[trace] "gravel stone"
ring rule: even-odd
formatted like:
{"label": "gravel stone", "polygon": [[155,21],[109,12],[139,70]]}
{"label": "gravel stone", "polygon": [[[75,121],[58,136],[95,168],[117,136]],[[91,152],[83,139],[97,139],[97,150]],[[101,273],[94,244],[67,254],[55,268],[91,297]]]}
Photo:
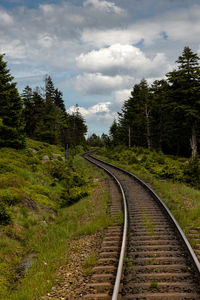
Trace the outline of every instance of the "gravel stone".
{"label": "gravel stone", "polygon": [[85,274],[82,264],[92,253],[96,252],[97,254],[100,252],[100,248],[102,241],[103,231],[89,236],[82,236],[74,240],[69,241],[69,247],[66,256],[67,261],[65,265],[61,266],[56,273],[56,277],[55,284],[52,288],[50,292],[46,295],[40,298],[40,300],[68,300],[81,299],[87,292],[86,287],[86,283],[90,282],[91,274]]}

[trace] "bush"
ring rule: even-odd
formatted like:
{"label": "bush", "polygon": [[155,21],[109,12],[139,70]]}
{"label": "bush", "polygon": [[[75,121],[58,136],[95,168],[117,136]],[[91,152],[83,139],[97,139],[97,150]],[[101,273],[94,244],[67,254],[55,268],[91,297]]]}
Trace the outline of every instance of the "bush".
{"label": "bush", "polygon": [[198,157],[193,158],[195,159],[190,159],[184,166],[184,171],[183,169],[184,177],[184,182],[185,182],[191,185],[192,186],[196,186],[194,187],[200,188],[200,162]]}
{"label": "bush", "polygon": [[184,166],[183,162],[185,159],[179,160],[175,157],[170,157],[163,154],[160,150],[159,152],[155,151],[151,151],[148,149],[140,147],[133,147],[129,149],[119,146],[111,150],[104,150],[104,153],[100,152],[102,154],[106,156],[110,159],[131,165],[142,170],[147,170],[151,173],[156,175],[157,178],[177,180],[178,181],[183,181],[184,175],[184,170],[183,172]]}
{"label": "bush", "polygon": [[21,196],[19,192],[15,189],[14,188],[10,188],[8,189],[0,189],[0,201],[5,204],[9,206],[12,205],[14,205],[20,202],[22,197]]}
{"label": "bush", "polygon": [[84,186],[82,187],[74,187],[64,191],[61,196],[60,206],[62,207],[69,206],[78,201],[84,197],[88,196],[90,194],[90,190],[88,186]]}
{"label": "bush", "polygon": [[0,174],[9,173],[9,172],[13,172],[13,168],[7,165],[6,163],[0,162]]}
{"label": "bush", "polygon": [[8,209],[5,205],[5,204],[0,201],[0,224],[2,225],[6,225],[10,224],[12,219],[11,220],[11,215]]}
{"label": "bush", "polygon": [[22,178],[12,173],[13,174],[6,173],[8,174],[2,174],[0,178],[0,188],[11,187],[20,187],[24,185],[24,182]]}
{"label": "bush", "polygon": [[25,136],[23,132],[21,132],[15,128],[4,125],[0,125],[0,147],[9,147],[17,149],[20,149],[25,148]]}

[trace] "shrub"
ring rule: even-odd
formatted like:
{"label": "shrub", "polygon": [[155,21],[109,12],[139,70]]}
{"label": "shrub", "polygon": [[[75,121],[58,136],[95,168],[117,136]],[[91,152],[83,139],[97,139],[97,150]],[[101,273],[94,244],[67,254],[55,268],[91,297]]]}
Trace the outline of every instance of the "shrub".
{"label": "shrub", "polygon": [[69,206],[78,201],[84,197],[88,196],[90,194],[90,190],[88,186],[85,186],[81,187],[74,187],[64,191],[61,196],[60,202],[60,206],[62,207]]}
{"label": "shrub", "polygon": [[198,157],[193,158],[195,159],[190,159],[184,166],[184,171],[183,169],[184,177],[184,181],[192,186],[200,187],[200,162]]}
{"label": "shrub", "polygon": [[5,205],[5,204],[0,201],[0,224],[2,225],[6,225],[10,224],[12,219],[11,220],[11,215],[8,209]]}
{"label": "shrub", "polygon": [[13,171],[13,168],[6,164],[7,163],[0,162],[0,174],[8,173]]}
{"label": "shrub", "polygon": [[21,196],[19,192],[18,193],[17,189],[11,188],[7,189],[0,189],[0,201],[9,206],[12,205],[13,205],[20,202],[22,197]]}
{"label": "shrub", "polygon": [[36,193],[38,194],[33,195],[33,199],[38,203],[45,206],[52,208],[56,207],[55,206],[55,203],[48,198],[47,196],[40,194]]}
{"label": "shrub", "polygon": [[14,174],[10,174],[8,173],[6,174],[2,174],[0,178],[0,188],[11,187],[21,187],[23,184],[23,179],[20,177]]}

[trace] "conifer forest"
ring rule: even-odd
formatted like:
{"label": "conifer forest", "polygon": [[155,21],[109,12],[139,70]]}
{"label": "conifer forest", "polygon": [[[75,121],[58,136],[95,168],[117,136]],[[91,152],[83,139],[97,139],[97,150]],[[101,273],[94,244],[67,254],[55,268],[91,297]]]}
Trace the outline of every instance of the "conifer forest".
{"label": "conifer forest", "polygon": [[155,80],[150,86],[144,78],[139,83],[134,85],[130,98],[125,100],[122,109],[119,113],[119,121],[115,120],[110,128],[110,133],[112,138],[112,142],[116,145],[121,143],[130,146],[141,146],[150,149],[162,150],[164,153],[189,157],[195,157],[198,152],[200,132],[200,73],[199,58],[189,47],[185,47],[182,53],[178,58],[176,62],[176,69],[166,74],[165,78],[159,80]]}

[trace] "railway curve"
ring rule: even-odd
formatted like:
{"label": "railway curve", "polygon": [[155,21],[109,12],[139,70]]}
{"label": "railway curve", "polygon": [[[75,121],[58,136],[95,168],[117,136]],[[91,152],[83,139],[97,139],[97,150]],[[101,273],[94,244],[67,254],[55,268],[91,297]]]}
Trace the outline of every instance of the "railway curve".
{"label": "railway curve", "polygon": [[[97,292],[92,295],[86,295],[84,299],[110,299],[114,300],[121,299],[153,299],[157,300],[172,299],[200,299],[200,266],[199,262],[183,232],[171,213],[154,191],[141,180],[133,174],[113,165],[96,158],[91,154],[85,154],[84,157],[91,162],[102,168],[108,173],[121,185],[120,190],[124,193],[123,202],[123,207],[128,207],[128,220],[124,218],[128,225],[127,230],[125,224],[123,231],[126,236],[122,237],[123,250],[120,250],[121,256],[118,255],[119,260],[117,272],[115,270],[115,280],[111,281],[112,287],[107,294]],[[122,260],[123,262],[123,273],[122,270]]]}

